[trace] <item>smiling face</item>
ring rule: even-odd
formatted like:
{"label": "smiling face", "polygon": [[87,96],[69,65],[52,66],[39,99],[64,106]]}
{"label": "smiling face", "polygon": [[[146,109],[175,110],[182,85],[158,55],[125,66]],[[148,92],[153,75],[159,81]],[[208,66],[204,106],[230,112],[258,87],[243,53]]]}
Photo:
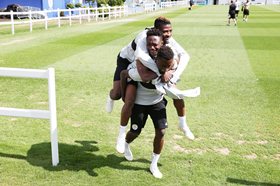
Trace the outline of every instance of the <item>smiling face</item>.
{"label": "smiling face", "polygon": [[157,55],[157,53],[159,49],[162,45],[163,44],[162,39],[160,36],[155,36],[151,35],[153,36],[148,36],[146,40],[147,42],[146,41],[147,45],[147,49],[150,56],[154,59]]}
{"label": "smiling face", "polygon": [[164,43],[168,43],[168,41],[172,36],[172,28],[171,24],[164,24],[166,25],[161,25],[159,28],[159,30],[163,33],[163,37]]}

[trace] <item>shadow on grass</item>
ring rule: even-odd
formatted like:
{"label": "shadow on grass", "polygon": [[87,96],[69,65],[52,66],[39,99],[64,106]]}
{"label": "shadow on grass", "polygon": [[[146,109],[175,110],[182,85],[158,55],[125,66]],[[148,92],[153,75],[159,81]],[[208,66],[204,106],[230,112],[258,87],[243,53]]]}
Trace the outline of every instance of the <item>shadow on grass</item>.
{"label": "shadow on grass", "polygon": [[[94,154],[94,152],[99,151],[99,148],[96,146],[97,142],[93,141],[74,141],[82,145],[71,145],[67,144],[59,143],[59,164],[55,167],[52,166],[51,151],[51,147],[50,143],[41,143],[32,145],[30,149],[27,153],[27,156],[11,154],[0,153],[1,157],[20,159],[28,161],[31,165],[36,166],[42,167],[47,170],[52,171],[61,171],[65,170],[74,171],[79,171],[83,170],[87,172],[91,176],[98,176],[98,174],[94,171],[102,167],[110,167],[116,169],[121,169],[132,170],[136,171],[141,170],[148,171],[148,168],[144,168],[126,165],[121,162],[127,162],[123,157],[119,157],[113,154],[111,154],[104,156]],[[147,159],[138,159],[133,162],[150,163]]]}
{"label": "shadow on grass", "polygon": [[280,186],[280,184],[274,183],[261,182],[251,181],[239,179],[233,178],[228,177],[226,181],[232,183],[243,185],[247,185],[262,186]]}

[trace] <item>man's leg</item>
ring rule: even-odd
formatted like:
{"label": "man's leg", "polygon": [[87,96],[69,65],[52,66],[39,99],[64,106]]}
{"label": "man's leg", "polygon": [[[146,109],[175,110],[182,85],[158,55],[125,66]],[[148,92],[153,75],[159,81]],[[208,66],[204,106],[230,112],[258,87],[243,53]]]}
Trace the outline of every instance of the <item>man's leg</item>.
{"label": "man's leg", "polygon": [[126,134],[125,143],[125,147],[124,154],[125,158],[129,161],[131,161],[133,160],[133,156],[131,151],[129,147],[129,145],[134,139],[138,137],[142,130],[142,129],[144,126],[147,119],[148,115],[143,112],[145,112],[145,108],[143,106],[137,105],[135,104],[132,110],[131,120],[131,124],[130,131]]}
{"label": "man's leg", "polygon": [[162,150],[164,143],[164,137],[165,129],[155,129],[155,136],[153,144],[153,150],[152,159],[150,167],[150,170],[154,177],[158,178],[162,178],[163,175],[162,174],[158,168],[158,161],[160,157],[160,154]]}
{"label": "man's leg", "polygon": [[121,111],[121,117],[120,122],[119,135],[118,135],[116,148],[119,153],[124,153],[125,147],[125,139],[126,127],[128,123],[129,119],[131,115],[132,110],[136,96],[136,86],[132,85],[133,84],[128,84],[126,88],[126,92],[125,101]]}
{"label": "man's leg", "polygon": [[152,159],[150,167],[150,170],[154,177],[158,178],[162,178],[163,175],[162,174],[158,168],[158,162],[164,143],[165,128],[167,128],[167,122],[166,107],[167,101],[164,99],[163,101],[153,106],[152,106],[151,110],[149,110],[150,115],[153,121],[155,129],[155,135],[153,145],[153,150]]}
{"label": "man's leg", "polygon": [[185,111],[185,107],[184,100],[182,99],[173,99],[173,103],[176,109],[178,115],[179,121],[179,128],[184,132],[185,136],[189,138],[190,140],[194,140],[194,138],[195,138],[193,134],[189,128],[187,124]]}
{"label": "man's leg", "polygon": [[128,131],[127,135],[126,133],[125,143],[125,147],[124,154],[125,158],[129,161],[132,161],[133,159],[133,155],[130,149],[129,145],[132,141],[133,143],[133,140],[137,138],[140,135],[137,133],[133,133],[135,132]]}
{"label": "man's leg", "polygon": [[121,97],[120,77],[120,75],[121,71],[127,69],[127,68],[130,63],[127,59],[123,58],[120,57],[120,53],[117,58],[117,65],[116,69],[114,73],[113,84],[113,88],[111,89],[107,98],[106,104],[106,108],[105,108],[108,113],[111,113],[113,109],[114,104],[114,100],[119,100]]}
{"label": "man's leg", "polygon": [[121,97],[120,82],[119,80],[115,81],[113,83],[113,88],[111,89],[107,98],[106,107],[106,111],[109,113],[111,113],[113,109],[114,104],[114,100],[119,100]]}

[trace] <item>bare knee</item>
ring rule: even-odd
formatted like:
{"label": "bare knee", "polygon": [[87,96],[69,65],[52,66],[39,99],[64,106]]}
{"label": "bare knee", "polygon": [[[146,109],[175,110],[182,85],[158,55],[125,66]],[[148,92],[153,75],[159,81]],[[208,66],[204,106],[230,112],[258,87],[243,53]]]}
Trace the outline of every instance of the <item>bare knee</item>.
{"label": "bare knee", "polygon": [[156,132],[156,138],[163,138],[165,134],[165,131],[167,130],[163,129],[157,129]]}
{"label": "bare knee", "polygon": [[121,98],[121,94],[120,90],[116,89],[111,89],[110,94],[110,98],[113,100],[119,100]]}

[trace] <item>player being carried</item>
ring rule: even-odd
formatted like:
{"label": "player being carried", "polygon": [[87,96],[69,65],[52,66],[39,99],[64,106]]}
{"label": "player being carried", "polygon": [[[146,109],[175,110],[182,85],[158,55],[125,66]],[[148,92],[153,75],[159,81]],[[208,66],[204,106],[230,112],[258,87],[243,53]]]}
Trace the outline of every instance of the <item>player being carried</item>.
{"label": "player being carried", "polygon": [[[159,75],[158,69],[153,60],[149,55],[147,51],[146,44],[146,35],[147,29],[142,32],[128,45],[122,49],[118,57],[116,71],[115,71],[113,88],[110,92],[110,96],[108,98],[106,106],[107,112],[111,112],[113,107],[113,100],[117,100],[121,98],[120,83],[120,72],[125,69],[131,63],[136,59],[142,63],[146,68],[138,68],[139,74],[141,81],[147,81],[156,77]],[[164,44],[168,44],[178,54],[179,60],[178,66],[175,72],[171,74],[167,74],[164,78],[165,82],[169,81],[176,84],[180,76],[187,65],[189,60],[189,55],[185,51],[172,37],[172,29],[171,22],[167,19],[163,17],[158,17],[154,23],[154,27],[158,29],[163,32]],[[188,126],[186,120],[184,99],[172,99],[177,112],[179,120],[179,127],[189,139],[194,139],[194,136],[190,130]],[[124,140],[126,128],[131,112],[132,106],[133,108],[135,97],[135,93],[130,100],[126,98],[121,114],[120,130],[118,140],[123,142]],[[118,148],[117,144],[117,150],[123,154],[124,148],[122,144],[122,148]],[[150,69],[147,72],[147,68]],[[130,77],[133,79],[136,77]]]}

